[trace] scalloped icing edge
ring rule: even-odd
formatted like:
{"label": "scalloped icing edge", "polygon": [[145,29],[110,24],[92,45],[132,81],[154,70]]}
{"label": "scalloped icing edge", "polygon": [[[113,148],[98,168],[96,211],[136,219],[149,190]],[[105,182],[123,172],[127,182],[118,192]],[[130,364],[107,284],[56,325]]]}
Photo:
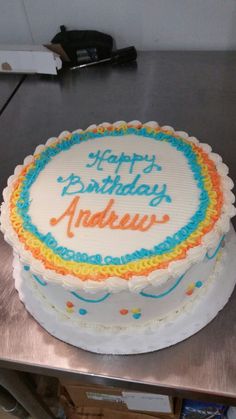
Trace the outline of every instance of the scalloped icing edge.
{"label": "scalloped icing edge", "polygon": [[[118,121],[112,124],[107,122],[97,125],[90,125],[86,130],[78,129],[72,132],[64,131],[57,137],[52,137],[48,139],[45,145],[41,144],[36,147],[33,155],[26,156],[22,165],[15,166],[14,174],[8,178],[7,186],[3,191],[3,195],[4,201],[1,207],[0,227],[4,235],[5,241],[12,246],[15,253],[19,255],[21,262],[30,265],[32,273],[43,276],[47,281],[63,284],[64,288],[82,290],[86,292],[95,293],[99,291],[108,291],[114,293],[120,292],[124,290],[128,290],[132,292],[139,292],[146,287],[150,285],[156,286],[168,281],[168,279],[182,274],[194,264],[203,261],[207,251],[215,246],[220,239],[221,236],[229,231],[231,218],[236,215],[236,210],[233,205],[235,198],[231,190],[233,187],[233,181],[228,176],[228,168],[222,161],[222,157],[215,153],[212,153],[211,148],[208,144],[200,143],[198,139],[189,135],[183,131],[176,131],[170,126],[161,126],[153,120],[143,124],[139,121],[135,120],[127,123],[124,121]],[[170,262],[168,268],[152,272],[147,276],[135,276],[129,280],[123,279],[119,277],[111,277],[102,282],[90,280],[84,281],[69,275],[65,276],[54,272],[45,268],[43,263],[33,257],[29,251],[27,251],[19,241],[17,236],[11,225],[8,215],[8,204],[14,182],[23,168],[33,160],[35,155],[41,152],[54,142],[57,142],[71,134],[90,131],[98,127],[107,127],[111,126],[118,127],[125,124],[129,127],[143,127],[157,128],[157,127],[174,135],[179,136],[201,147],[211,160],[215,163],[217,171],[220,176],[224,201],[221,215],[215,224],[213,230],[204,236],[202,240],[202,244],[189,250],[184,260]]]}

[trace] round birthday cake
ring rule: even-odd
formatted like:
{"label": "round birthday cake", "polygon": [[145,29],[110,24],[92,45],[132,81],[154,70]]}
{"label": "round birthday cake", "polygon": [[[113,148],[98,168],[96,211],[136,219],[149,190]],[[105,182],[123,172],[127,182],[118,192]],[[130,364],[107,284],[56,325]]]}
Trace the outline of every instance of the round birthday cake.
{"label": "round birthday cake", "polygon": [[7,242],[13,247],[15,285],[26,308],[45,329],[60,339],[82,348],[99,353],[125,354],[148,352],[174,344],[188,337],[199,330],[212,320],[227,302],[236,283],[235,264],[236,238],[229,219],[235,215],[233,188],[233,182],[228,176],[228,169],[219,155],[213,153],[210,146],[183,132],[168,126],[160,127],[155,121],[142,124],[138,121],[127,123],[120,121],[113,124],[92,125],[85,130],[67,131],[37,147],[33,155],[26,157],[22,166],[17,166],[3,194],[4,198],[1,214],[1,228]]}

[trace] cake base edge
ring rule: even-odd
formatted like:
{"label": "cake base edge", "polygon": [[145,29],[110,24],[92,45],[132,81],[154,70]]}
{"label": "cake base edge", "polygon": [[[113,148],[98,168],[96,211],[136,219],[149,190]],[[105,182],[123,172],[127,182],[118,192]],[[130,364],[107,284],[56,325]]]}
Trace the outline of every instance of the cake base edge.
{"label": "cake base edge", "polygon": [[[134,335],[133,330],[120,333],[115,335],[111,334],[79,329],[62,318],[59,323],[54,311],[44,307],[41,302],[23,280],[20,274],[20,263],[17,257],[14,258],[14,267],[13,274],[15,281],[15,286],[19,294],[20,299],[30,313],[38,322],[45,329],[52,335],[57,338],[74,346],[93,352],[103,354],[125,355],[151,352],[171,346],[188,338],[199,331],[214,319],[218,313],[225,305],[233,292],[236,281],[236,261],[235,257],[236,247],[236,234],[232,227],[229,236],[228,249],[223,268],[216,276],[212,283],[208,285],[205,293],[187,310],[185,310],[174,319],[170,319],[163,324],[156,327],[156,330],[148,331],[142,330]],[[223,278],[228,278],[224,282]]]}

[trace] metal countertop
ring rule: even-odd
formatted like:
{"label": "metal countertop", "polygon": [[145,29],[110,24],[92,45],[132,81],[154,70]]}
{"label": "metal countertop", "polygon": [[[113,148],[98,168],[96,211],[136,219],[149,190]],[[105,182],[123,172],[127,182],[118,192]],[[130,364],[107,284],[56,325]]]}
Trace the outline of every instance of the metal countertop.
{"label": "metal countertop", "polygon": [[[93,123],[138,119],[142,121],[156,120],[162,125],[167,124],[190,133],[213,146],[215,152],[221,154],[230,171],[231,176],[236,182],[235,148],[236,134],[236,53],[212,52],[149,52],[139,54],[137,63],[118,68],[99,66],[73,72],[68,70],[58,77],[28,76],[6,108],[0,119],[1,142],[0,191],[4,187],[15,166],[34,150],[35,146],[66,129],[84,128]],[[0,246],[0,365],[10,368],[78,379],[89,382],[107,384],[140,390],[225,401],[236,405],[236,315],[235,311],[236,291],[227,305],[214,321],[194,336],[170,348],[144,355],[120,356],[106,356],[93,354],[73,347],[52,337],[38,325],[23,307],[14,289],[11,270],[12,262],[11,250],[1,237]]]}
{"label": "metal countertop", "polygon": [[21,81],[24,77],[24,75],[16,74],[6,74],[0,73],[0,114],[5,105],[11,97],[15,90],[21,82]]}

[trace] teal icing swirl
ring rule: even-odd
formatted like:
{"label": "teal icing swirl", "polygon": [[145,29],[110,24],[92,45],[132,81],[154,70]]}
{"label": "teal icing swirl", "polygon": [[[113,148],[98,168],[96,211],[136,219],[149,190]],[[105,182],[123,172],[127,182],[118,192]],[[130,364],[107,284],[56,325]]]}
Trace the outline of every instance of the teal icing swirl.
{"label": "teal icing swirl", "polygon": [[73,295],[80,300],[84,302],[91,303],[99,303],[106,300],[111,294],[112,293],[108,293],[103,296],[103,297],[96,299],[90,299],[83,297],[76,292],[75,291],[71,291],[72,296]]}
{"label": "teal icing swirl", "polygon": [[[22,217],[24,229],[31,233],[63,259],[67,261],[84,262],[97,265],[119,265],[157,255],[161,255],[172,250],[179,244],[188,238],[191,233],[195,231],[201,221],[204,220],[209,201],[208,193],[204,186],[204,178],[201,171],[201,167],[197,162],[196,156],[192,149],[191,144],[185,143],[179,138],[160,132],[156,132],[149,133],[145,127],[138,129],[131,127],[125,130],[121,130],[107,131],[103,133],[89,131],[82,133],[76,133],[72,135],[70,139],[63,139],[52,147],[51,145],[45,149],[35,161],[34,165],[27,173],[22,183],[22,187],[20,195],[16,205],[18,214]],[[36,180],[39,174],[52,159],[61,152],[70,149],[73,145],[90,140],[94,140],[108,136],[119,136],[133,134],[144,137],[148,140],[161,141],[165,141],[185,156],[191,169],[198,188],[200,189],[200,196],[198,209],[190,219],[188,223],[172,236],[168,236],[162,243],[154,246],[150,249],[139,248],[134,252],[118,257],[110,255],[103,257],[99,254],[92,254],[77,252],[60,245],[49,231],[47,234],[41,233],[33,223],[28,213],[30,205],[30,188]]]}
{"label": "teal icing swirl", "polygon": [[220,249],[225,238],[225,236],[224,234],[220,241],[218,245],[212,255],[209,254],[209,250],[206,254],[206,258],[209,260],[213,259],[216,256]]}
{"label": "teal icing swirl", "polygon": [[45,281],[41,279],[37,276],[33,274],[34,275],[32,275],[35,280],[42,286],[46,286],[47,285],[47,281],[46,283]]}
{"label": "teal icing swirl", "polygon": [[185,275],[185,273],[179,277],[176,281],[173,286],[172,286],[167,290],[161,293],[156,295],[154,294],[146,293],[143,291],[140,292],[140,294],[141,296],[155,299],[159,299],[164,297],[171,293],[180,283],[183,279]]}

